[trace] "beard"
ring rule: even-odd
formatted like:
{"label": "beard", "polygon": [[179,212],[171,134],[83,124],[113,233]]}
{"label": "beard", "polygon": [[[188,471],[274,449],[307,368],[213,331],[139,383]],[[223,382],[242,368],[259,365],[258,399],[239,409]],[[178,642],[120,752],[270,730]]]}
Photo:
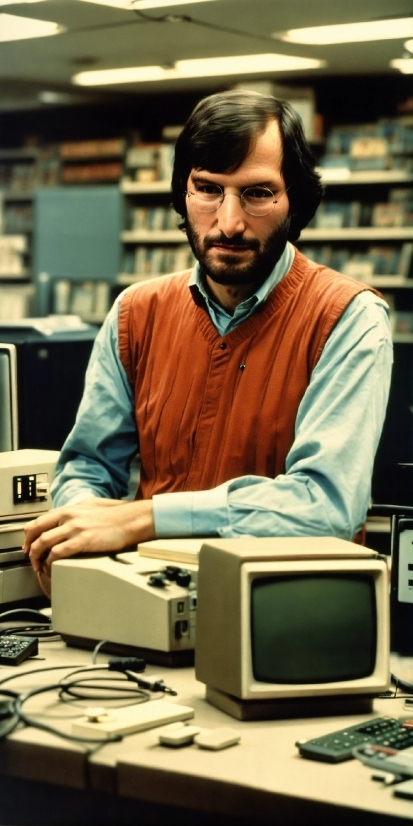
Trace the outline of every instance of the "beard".
{"label": "beard", "polygon": [[[287,243],[291,220],[288,215],[273,231],[262,244],[257,238],[246,238],[240,233],[228,238],[222,232],[215,236],[207,235],[202,239],[187,218],[187,235],[192,250],[201,267],[202,272],[217,284],[229,286],[249,284],[253,284],[257,287],[265,281],[282,255]],[[240,262],[237,252],[231,253],[230,246],[251,250],[253,255],[248,262]],[[208,251],[218,244],[224,245],[229,249],[225,252],[221,252],[219,262],[211,260]]]}

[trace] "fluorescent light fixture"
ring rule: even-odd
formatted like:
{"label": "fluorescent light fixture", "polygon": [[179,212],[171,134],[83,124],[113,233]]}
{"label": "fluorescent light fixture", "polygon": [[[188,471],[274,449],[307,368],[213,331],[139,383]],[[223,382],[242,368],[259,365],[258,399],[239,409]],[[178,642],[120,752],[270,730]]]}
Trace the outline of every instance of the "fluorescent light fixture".
{"label": "fluorescent light fixture", "polygon": [[243,74],[301,70],[319,68],[325,65],[325,61],[302,57],[297,57],[281,54],[267,53],[269,54],[258,54],[182,60],[174,63],[180,77],[190,77],[215,76],[233,74]]}
{"label": "fluorescent light fixture", "polygon": [[165,70],[160,66],[144,66],[140,67],[135,67],[104,70],[87,71],[79,73],[72,77],[72,82],[78,85],[85,86],[94,86],[116,84],[151,81],[159,81],[165,79]]}
{"label": "fluorescent light fixture", "polygon": [[45,0],[0,0],[0,6],[8,5],[12,5],[32,3],[41,2],[45,2]]}
{"label": "fluorescent light fixture", "polygon": [[61,26],[53,22],[12,15],[5,13],[0,13],[0,42],[13,41],[24,39],[35,38],[59,34],[65,29]]}
{"label": "fluorescent light fixture", "polygon": [[257,54],[176,61],[174,68],[164,68],[160,66],[145,66],[106,70],[87,71],[77,74],[72,78],[72,82],[78,85],[87,86],[104,85],[180,79],[182,78],[207,77],[236,74],[262,73],[301,70],[320,68],[325,65],[325,61],[308,58],[289,56],[291,55],[269,54]]}
{"label": "fluorescent light fixture", "polygon": [[[212,0],[83,0],[83,2],[89,2],[127,10],[144,10],[156,8],[161,8],[171,6],[176,6],[185,5],[191,3],[209,2]],[[7,2],[13,2],[13,0],[7,0]],[[31,2],[35,2],[38,0],[31,0]],[[23,3],[25,0],[21,0]]]}
{"label": "fluorescent light fixture", "polygon": [[404,47],[405,49],[410,52],[413,52],[413,38],[406,41],[405,40]]}
{"label": "fluorescent light fixture", "polygon": [[393,39],[404,39],[408,35],[413,35],[413,17],[406,17],[383,20],[377,20],[355,23],[293,29],[282,32],[276,32],[271,36],[290,42],[311,45],[325,45],[342,43],[375,41]]}
{"label": "fluorescent light fixture", "polygon": [[390,64],[393,68],[397,69],[404,74],[413,74],[413,58],[401,58],[399,59],[390,60]]}

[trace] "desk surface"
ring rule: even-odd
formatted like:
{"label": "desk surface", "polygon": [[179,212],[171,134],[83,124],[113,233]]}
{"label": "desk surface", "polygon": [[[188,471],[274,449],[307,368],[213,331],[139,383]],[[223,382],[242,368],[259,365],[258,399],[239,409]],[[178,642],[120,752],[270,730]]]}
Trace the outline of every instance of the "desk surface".
{"label": "desk surface", "polygon": [[[0,773],[4,775],[74,789],[106,793],[132,800],[174,806],[216,815],[249,818],[258,823],[290,824],[389,823],[400,823],[413,820],[413,802],[393,798],[393,789],[371,781],[372,770],[353,760],[337,765],[325,764],[301,759],[295,746],[296,740],[311,738],[366,719],[366,715],[355,717],[329,717],[318,719],[239,722],[207,703],[204,698],[204,686],[195,680],[193,669],[162,669],[164,681],[178,691],[177,702],[195,708],[194,722],[202,727],[231,726],[241,733],[241,744],[219,752],[204,751],[194,745],[176,750],[158,745],[156,729],[130,735],[121,742],[108,744],[91,752],[82,744],[75,744],[34,728],[22,728],[0,743]],[[27,661],[16,669],[0,668],[0,679],[12,673],[20,676],[4,687],[22,690],[59,680],[66,672],[53,672],[25,675],[28,670],[63,664],[72,669],[74,665],[91,664],[91,653],[68,648],[62,642],[40,643],[40,656],[46,659]],[[82,702],[81,706],[59,702],[55,691],[32,698],[24,708],[41,719],[70,733],[72,720],[83,713],[82,708],[91,703]],[[396,716],[405,713],[402,700],[376,700],[374,714]],[[398,676],[413,681],[413,663],[402,661],[392,664]],[[150,665],[148,674],[162,673],[159,668]],[[104,663],[107,658],[99,654],[98,662]]]}

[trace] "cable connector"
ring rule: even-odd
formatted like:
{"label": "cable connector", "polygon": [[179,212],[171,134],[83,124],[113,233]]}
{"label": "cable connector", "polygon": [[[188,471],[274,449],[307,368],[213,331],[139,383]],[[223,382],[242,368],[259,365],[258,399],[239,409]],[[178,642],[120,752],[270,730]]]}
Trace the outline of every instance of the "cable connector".
{"label": "cable connector", "polygon": [[108,670],[112,671],[123,672],[131,671],[134,672],[143,672],[146,667],[146,663],[144,659],[135,657],[120,657],[115,659],[110,659],[108,663]]}
{"label": "cable connector", "polygon": [[152,692],[162,692],[168,694],[172,696],[177,696],[177,692],[169,687],[165,685],[164,681],[161,679],[154,680],[138,678],[134,678],[140,688],[148,690]]}

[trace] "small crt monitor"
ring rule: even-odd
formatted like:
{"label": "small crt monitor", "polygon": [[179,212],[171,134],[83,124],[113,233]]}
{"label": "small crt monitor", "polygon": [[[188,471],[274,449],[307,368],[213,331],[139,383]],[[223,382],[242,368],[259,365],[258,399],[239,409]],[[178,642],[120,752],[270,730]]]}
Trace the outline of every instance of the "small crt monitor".
{"label": "small crt monitor", "polygon": [[6,344],[0,343],[0,452],[9,452],[18,448],[18,408],[17,385],[17,362],[16,347],[12,344]]}
{"label": "small crt monitor", "polygon": [[374,551],[343,540],[328,537],[270,538],[245,537],[232,540],[208,540],[201,548],[199,559],[196,643],[196,677],[211,689],[245,701],[344,695],[372,695],[387,690],[389,683],[389,586],[386,560]]}

